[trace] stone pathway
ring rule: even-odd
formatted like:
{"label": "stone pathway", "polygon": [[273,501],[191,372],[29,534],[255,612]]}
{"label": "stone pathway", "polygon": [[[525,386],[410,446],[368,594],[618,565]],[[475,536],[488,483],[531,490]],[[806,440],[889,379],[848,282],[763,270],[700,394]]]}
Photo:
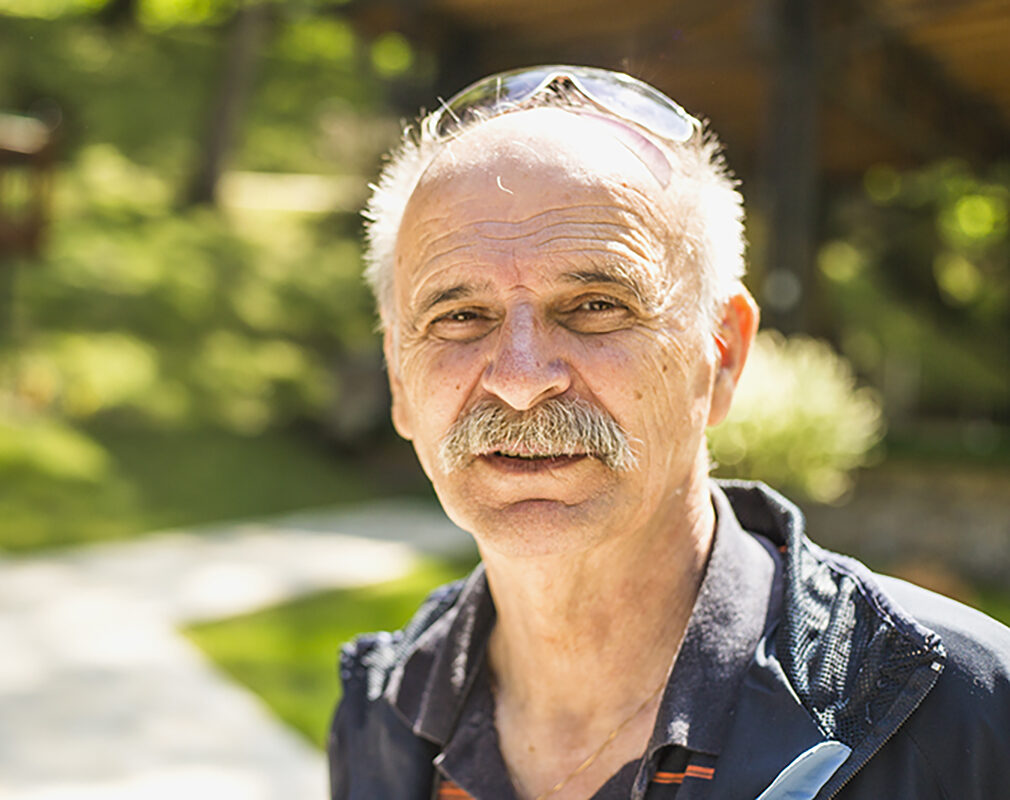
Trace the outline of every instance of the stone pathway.
{"label": "stone pathway", "polygon": [[208,531],[155,534],[132,542],[103,544],[33,557],[0,559],[0,798],[7,800],[179,800],[285,800],[327,797],[324,757],[276,720],[256,696],[226,679],[177,630],[181,624],[255,610],[307,592],[387,580],[405,574],[419,552],[449,553],[469,547],[469,538],[430,506],[390,502],[348,512],[297,516],[225,526]]}

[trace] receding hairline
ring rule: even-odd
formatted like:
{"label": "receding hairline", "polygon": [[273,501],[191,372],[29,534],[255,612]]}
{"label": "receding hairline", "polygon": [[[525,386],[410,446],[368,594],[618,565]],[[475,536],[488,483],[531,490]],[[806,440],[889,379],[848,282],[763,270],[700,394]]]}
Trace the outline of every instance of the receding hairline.
{"label": "receding hairline", "polygon": [[[560,107],[537,107],[510,112],[469,127],[438,149],[418,177],[414,191],[444,172],[484,164],[491,164],[530,169],[563,171],[593,166],[583,171],[597,177],[635,178],[635,172],[656,182],[656,190],[661,193],[664,187],[626,138],[622,138],[612,125],[596,115],[577,114]],[[663,152],[669,158],[676,158],[672,153]]]}

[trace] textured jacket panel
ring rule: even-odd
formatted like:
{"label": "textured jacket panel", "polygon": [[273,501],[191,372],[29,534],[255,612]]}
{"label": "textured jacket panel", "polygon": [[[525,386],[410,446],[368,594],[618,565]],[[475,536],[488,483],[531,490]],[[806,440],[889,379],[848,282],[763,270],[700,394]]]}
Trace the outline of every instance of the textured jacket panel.
{"label": "textured jacket panel", "polygon": [[745,482],[721,484],[744,528],[759,531],[785,546],[785,599],[783,616],[776,638],[776,654],[796,694],[826,736],[856,749],[865,742],[870,746],[883,721],[900,713],[912,685],[928,691],[931,666],[945,656],[938,636],[892,603],[889,597],[880,590],[873,574],[859,562],[822,549],[805,538],[803,514],[789,501],[764,485]]}

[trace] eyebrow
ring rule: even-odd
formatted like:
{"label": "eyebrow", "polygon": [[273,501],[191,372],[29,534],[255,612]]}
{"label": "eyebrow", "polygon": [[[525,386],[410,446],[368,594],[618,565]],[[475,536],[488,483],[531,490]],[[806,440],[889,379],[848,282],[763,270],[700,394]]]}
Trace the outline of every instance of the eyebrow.
{"label": "eyebrow", "polygon": [[[639,302],[645,304],[647,295],[641,283],[621,268],[604,265],[585,270],[574,270],[562,274],[561,279],[580,284],[609,284],[621,287],[632,293]],[[441,304],[471,297],[478,293],[485,286],[464,283],[443,288],[435,289],[423,295],[418,305],[415,318],[425,314]]]}
{"label": "eyebrow", "polygon": [[441,303],[456,300],[472,294],[472,290],[468,287],[464,285],[459,285],[448,288],[436,290],[427,294],[421,301],[419,311],[423,313],[430,310]]}
{"label": "eyebrow", "polygon": [[609,267],[601,267],[588,270],[581,270],[564,273],[563,278],[581,284],[592,284],[597,283],[617,285],[631,292],[639,302],[645,303],[646,294],[640,282],[620,269]]}
{"label": "eyebrow", "polygon": [[441,304],[473,296],[479,292],[485,286],[466,283],[462,283],[444,288],[437,288],[423,295],[417,307],[416,316],[421,316]]}

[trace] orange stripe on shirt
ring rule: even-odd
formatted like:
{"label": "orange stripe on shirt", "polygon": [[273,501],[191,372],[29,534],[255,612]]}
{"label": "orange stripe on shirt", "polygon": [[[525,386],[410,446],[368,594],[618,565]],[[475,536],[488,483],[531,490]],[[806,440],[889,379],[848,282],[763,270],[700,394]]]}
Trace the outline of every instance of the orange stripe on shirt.
{"label": "orange stripe on shirt", "polygon": [[714,776],[714,768],[710,767],[705,767],[697,765],[688,765],[685,770],[685,777],[693,777],[711,780]]}
{"label": "orange stripe on shirt", "polygon": [[452,781],[442,781],[439,787],[439,791],[438,796],[439,800],[473,800],[472,796]]}
{"label": "orange stripe on shirt", "polygon": [[707,780],[712,780],[714,776],[714,768],[695,765],[688,765],[684,772],[657,772],[653,778],[653,782],[661,784],[681,784],[685,778],[695,778]]}

